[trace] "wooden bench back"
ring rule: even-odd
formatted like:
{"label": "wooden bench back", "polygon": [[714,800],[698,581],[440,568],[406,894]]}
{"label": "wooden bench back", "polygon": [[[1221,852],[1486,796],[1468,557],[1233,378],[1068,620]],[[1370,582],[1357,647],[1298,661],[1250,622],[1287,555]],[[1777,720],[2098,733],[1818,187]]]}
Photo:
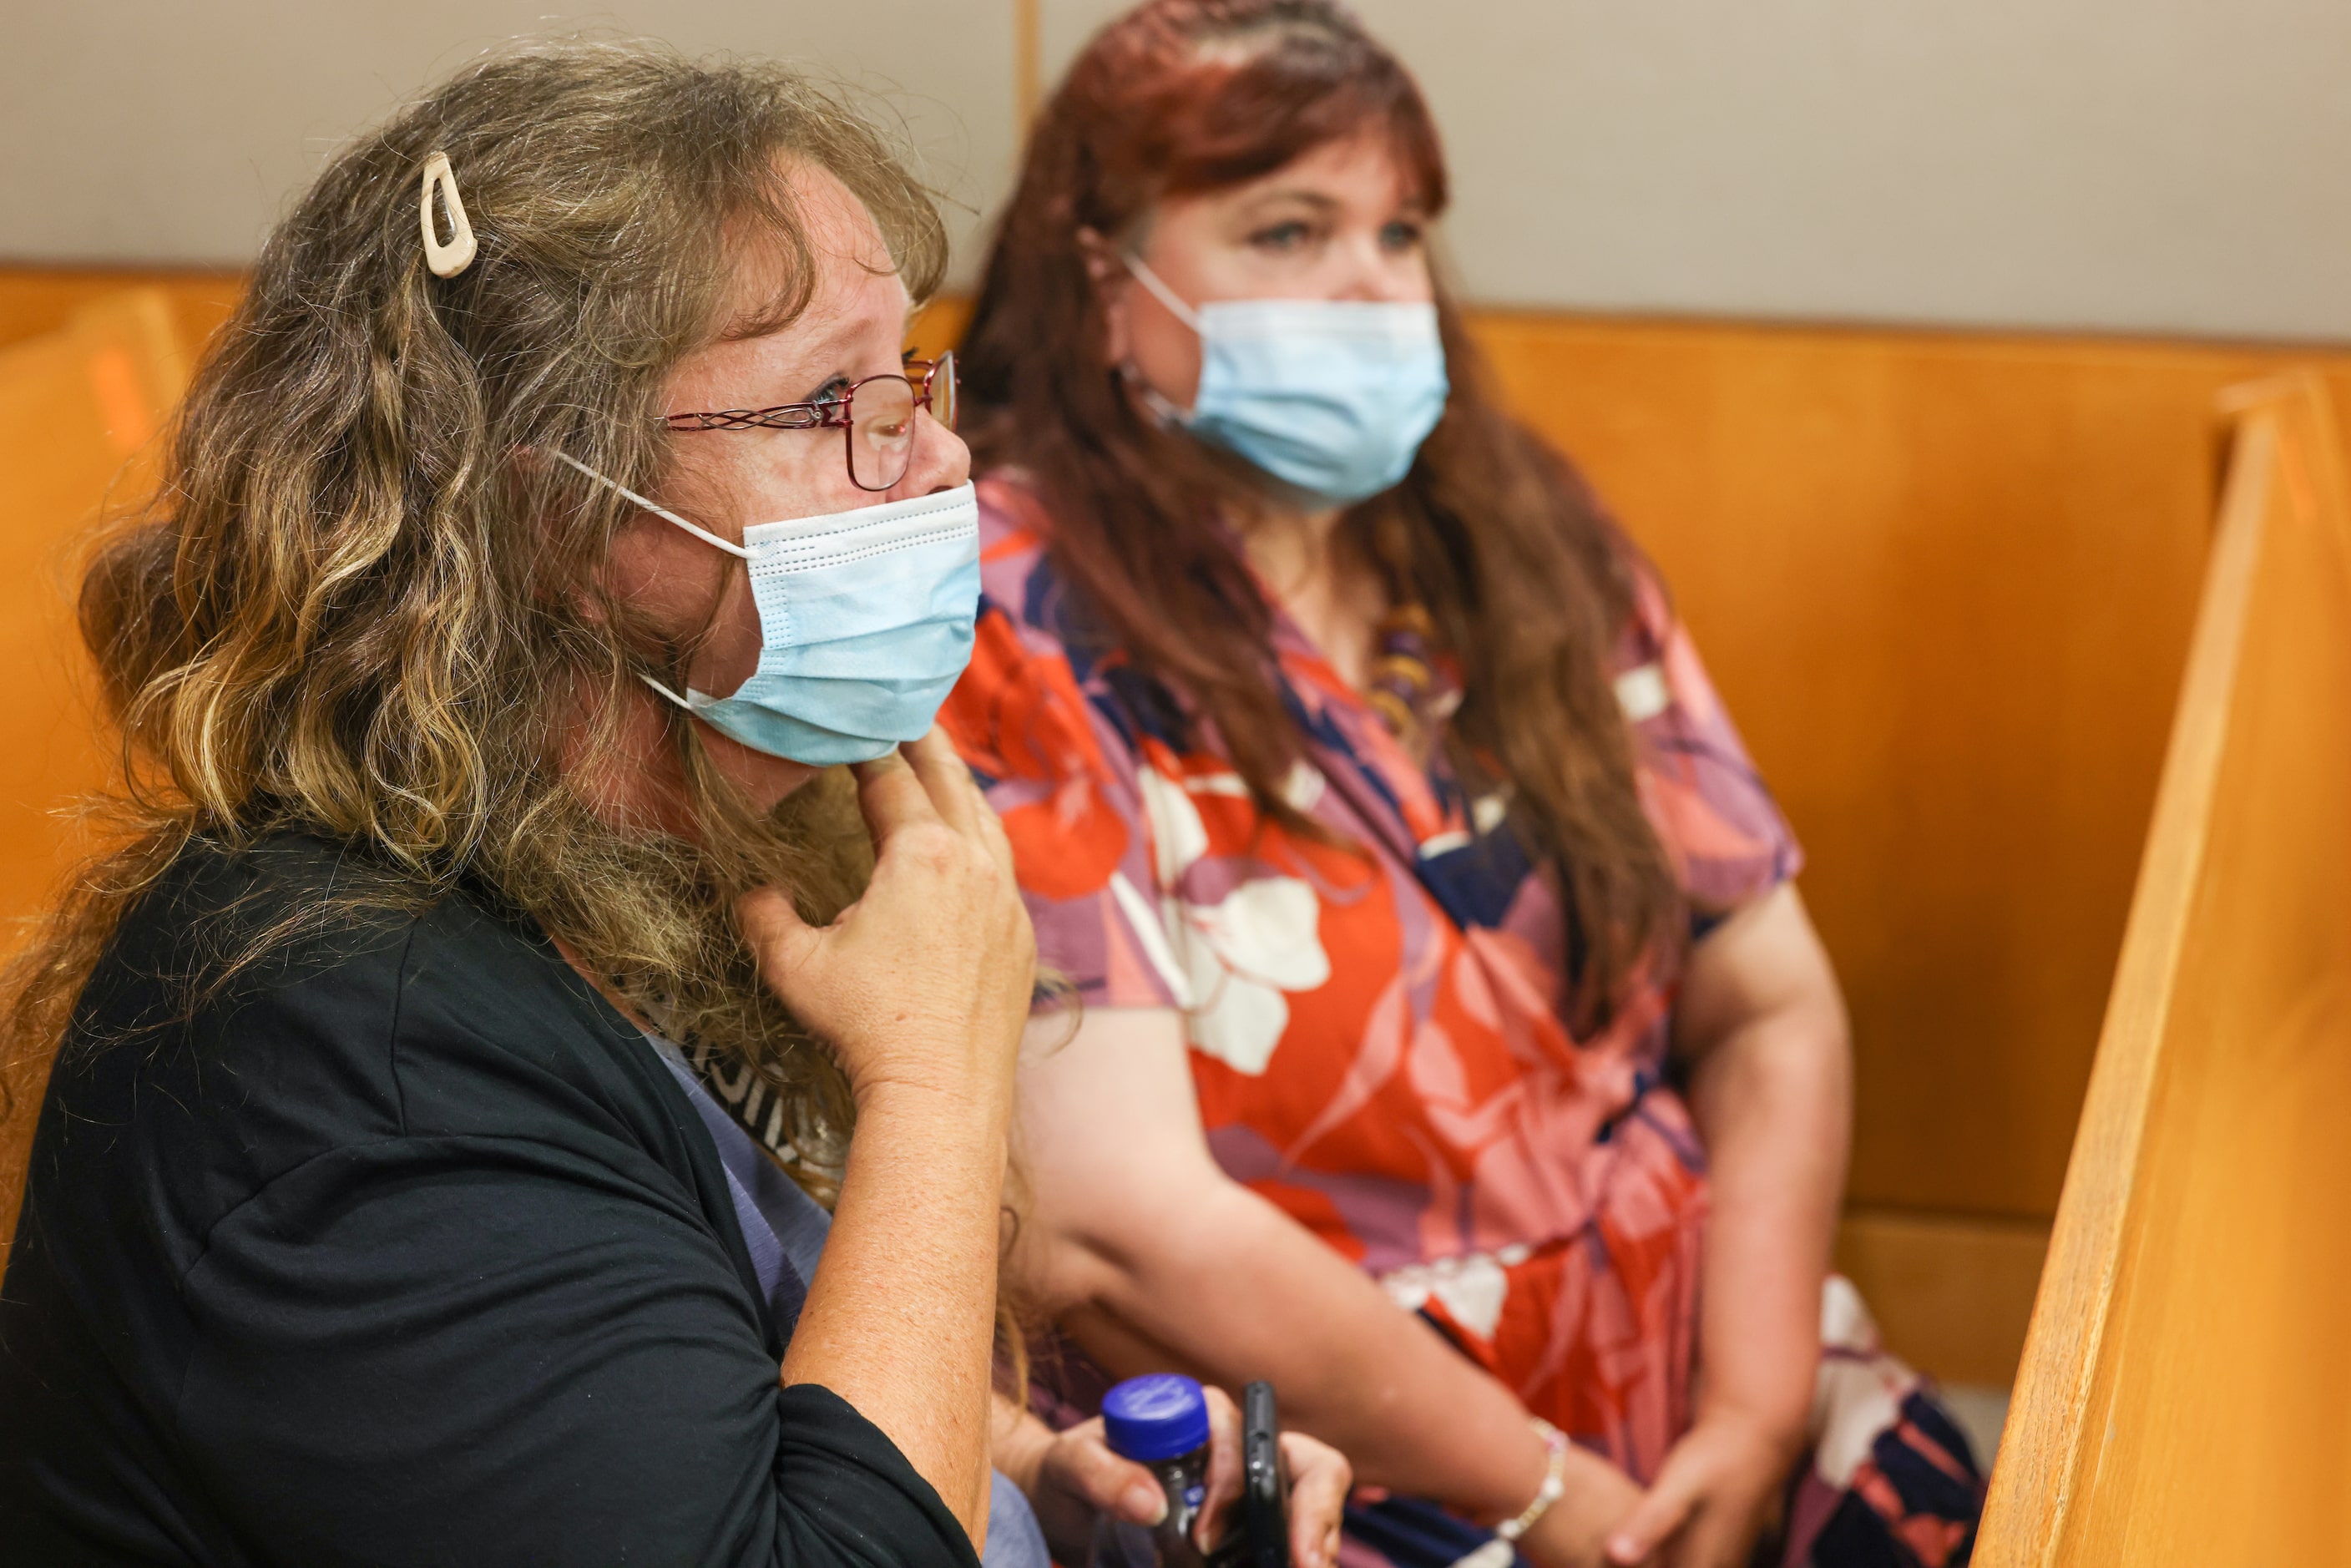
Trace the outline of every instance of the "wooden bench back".
{"label": "wooden bench back", "polygon": [[[70,814],[74,800],[105,783],[113,762],[71,608],[83,545],[106,510],[135,505],[154,483],[162,432],[187,382],[187,361],[165,298],[142,287],[96,299],[76,310],[64,328],[0,349],[0,960],[17,951],[55,896],[65,873],[89,847]],[[49,1063],[42,1059],[0,1061],[0,1270],[13,1237],[29,1140]]]}
{"label": "wooden bench back", "polygon": [[2351,500],[2338,425],[2321,380],[2283,377],[2234,395],[2234,452],[2152,826],[1976,1560],[1983,1565],[2341,1562],[2351,1557]]}

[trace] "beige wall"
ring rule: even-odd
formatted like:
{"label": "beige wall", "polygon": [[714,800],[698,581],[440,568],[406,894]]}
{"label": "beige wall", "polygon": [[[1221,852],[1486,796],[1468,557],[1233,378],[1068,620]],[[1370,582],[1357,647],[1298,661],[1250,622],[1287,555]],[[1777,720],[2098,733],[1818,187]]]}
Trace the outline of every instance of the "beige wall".
{"label": "beige wall", "polygon": [[[1360,11],[1419,68],[1450,140],[1460,191],[1449,244],[1473,298],[1582,310],[1906,321],[2351,340],[2351,5],[2340,0],[1987,0],[1965,5],[1880,0],[1361,0]],[[658,35],[692,52],[725,47],[812,59],[901,94],[965,233],[1003,190],[1013,152],[1017,0],[726,0],[584,8],[537,0],[378,0],[322,5],[283,0],[77,0],[13,7],[0,55],[0,260],[238,261],[327,149],[423,82],[505,36],[583,25]],[[1049,83],[1112,0],[1034,0]]]}
{"label": "beige wall", "polygon": [[269,224],[340,141],[385,115],[406,95],[507,37],[585,32],[656,37],[691,54],[726,50],[802,59],[887,97],[902,114],[960,240],[1008,180],[1014,154],[1014,27],[1008,0],[697,0],[693,4],[564,5],[563,0],[84,0],[41,4],[10,5],[0,40],[0,259],[212,265],[248,261]]}
{"label": "beige wall", "polygon": [[[2343,0],[1356,0],[1356,10],[1416,68],[1447,134],[1458,191],[1449,242],[1468,292],[1479,301],[1584,309],[2351,340],[2351,5]],[[1048,80],[1116,3],[1041,0]]]}

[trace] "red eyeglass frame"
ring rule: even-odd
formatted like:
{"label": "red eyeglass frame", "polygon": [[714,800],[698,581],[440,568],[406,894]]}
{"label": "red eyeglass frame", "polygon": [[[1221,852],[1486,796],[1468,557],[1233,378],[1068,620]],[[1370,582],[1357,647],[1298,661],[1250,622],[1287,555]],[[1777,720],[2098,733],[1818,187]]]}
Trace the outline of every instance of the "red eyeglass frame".
{"label": "red eyeglass frame", "polygon": [[[781,404],[760,409],[678,413],[662,415],[662,423],[674,432],[772,429],[800,430],[839,428],[844,432],[843,455],[853,485],[871,493],[887,490],[899,481],[870,486],[858,478],[853,457],[853,405],[857,391],[877,381],[893,381],[908,386],[915,410],[930,410],[937,419],[933,392],[944,370],[950,392],[948,416],[939,422],[951,431],[955,428],[955,358],[951,350],[930,361],[908,355],[904,361],[904,371],[921,371],[919,382],[910,374],[884,372],[853,382],[839,398]],[[911,468],[913,458],[911,436],[906,462]]]}

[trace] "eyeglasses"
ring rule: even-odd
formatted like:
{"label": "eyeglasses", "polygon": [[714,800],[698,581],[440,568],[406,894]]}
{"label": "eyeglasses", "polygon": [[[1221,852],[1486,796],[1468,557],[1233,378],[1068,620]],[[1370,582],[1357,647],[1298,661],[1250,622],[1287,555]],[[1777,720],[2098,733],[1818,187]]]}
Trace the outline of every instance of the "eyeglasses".
{"label": "eyeglasses", "polygon": [[903,480],[911,464],[917,425],[915,411],[927,408],[935,421],[951,431],[956,426],[957,384],[953,353],[947,352],[932,361],[907,357],[904,374],[885,373],[860,380],[836,397],[758,409],[671,413],[663,422],[672,431],[805,430],[839,428],[844,431],[848,468],[853,483],[868,492],[886,491]]}

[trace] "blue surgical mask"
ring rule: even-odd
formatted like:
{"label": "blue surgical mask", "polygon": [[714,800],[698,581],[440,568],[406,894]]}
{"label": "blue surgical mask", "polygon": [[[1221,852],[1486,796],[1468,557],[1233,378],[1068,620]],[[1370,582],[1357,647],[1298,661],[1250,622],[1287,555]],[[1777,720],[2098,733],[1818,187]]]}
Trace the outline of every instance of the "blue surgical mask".
{"label": "blue surgical mask", "polygon": [[704,541],[745,559],[761,628],[762,647],[756,670],[731,696],[714,697],[689,688],[682,695],[646,675],[649,686],[754,751],[818,766],[870,761],[925,733],[970,657],[980,584],[976,492],[970,483],[946,492],[830,514],[750,526],[737,546],[561,455],[565,463]]}
{"label": "blue surgical mask", "polygon": [[1399,483],[1442,414],[1449,390],[1436,308],[1430,303],[1265,299],[1187,304],[1135,256],[1125,262],[1135,277],[1201,338],[1202,369],[1193,407],[1184,412],[1155,399],[1169,418],[1302,493],[1342,506],[1361,500]]}

